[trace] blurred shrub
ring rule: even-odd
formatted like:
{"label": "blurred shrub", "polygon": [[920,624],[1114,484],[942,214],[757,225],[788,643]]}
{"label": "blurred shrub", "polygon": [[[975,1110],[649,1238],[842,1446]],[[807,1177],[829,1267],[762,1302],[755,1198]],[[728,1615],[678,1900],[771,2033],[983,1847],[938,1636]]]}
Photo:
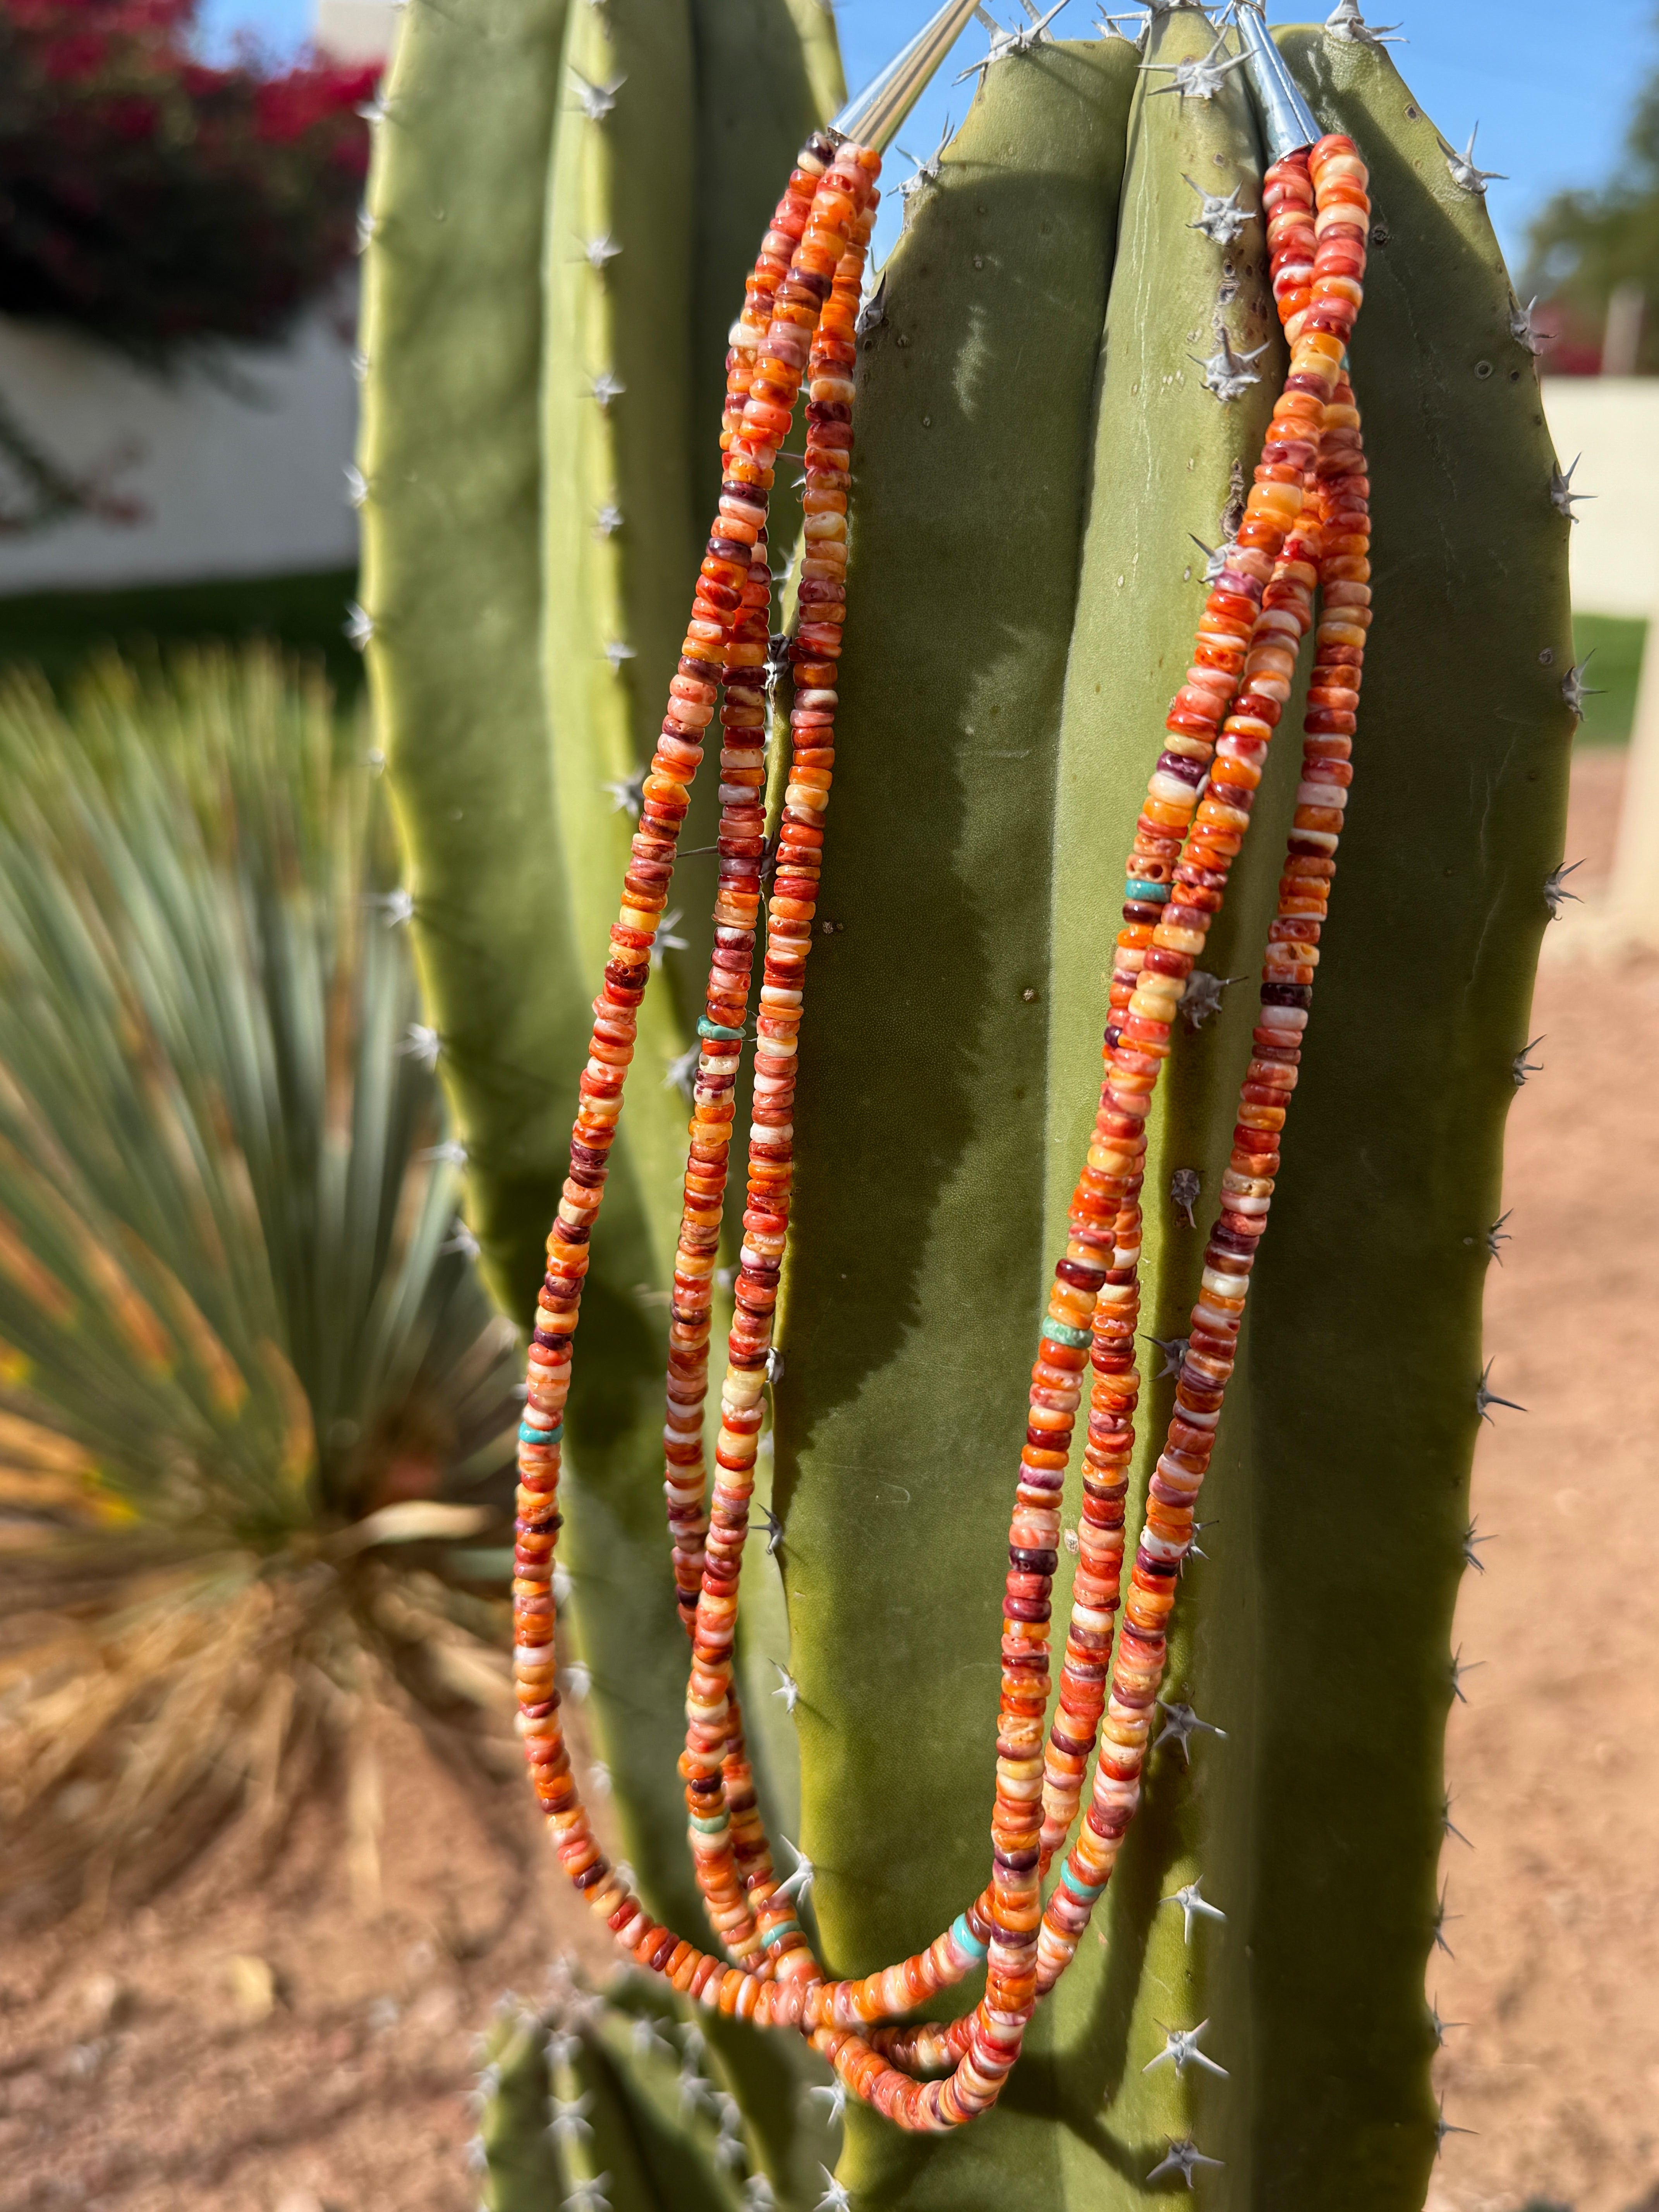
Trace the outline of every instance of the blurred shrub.
{"label": "blurred shrub", "polygon": [[0,309],[70,325],[152,363],[209,341],[273,342],[349,255],[368,152],[367,127],[356,110],[372,90],[378,71],[312,63],[270,76],[248,65],[211,69],[193,58],[189,43],[198,0],[0,0]]}

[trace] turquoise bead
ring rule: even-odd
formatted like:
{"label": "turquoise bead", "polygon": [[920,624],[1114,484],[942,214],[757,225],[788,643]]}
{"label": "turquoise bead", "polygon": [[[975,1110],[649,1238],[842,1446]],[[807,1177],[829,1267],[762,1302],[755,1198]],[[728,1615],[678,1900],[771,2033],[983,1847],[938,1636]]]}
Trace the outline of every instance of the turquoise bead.
{"label": "turquoise bead", "polygon": [[1080,1349],[1088,1347],[1092,1341],[1091,1331],[1057,1321],[1051,1316],[1045,1316],[1042,1325],[1042,1334],[1069,1347]]}

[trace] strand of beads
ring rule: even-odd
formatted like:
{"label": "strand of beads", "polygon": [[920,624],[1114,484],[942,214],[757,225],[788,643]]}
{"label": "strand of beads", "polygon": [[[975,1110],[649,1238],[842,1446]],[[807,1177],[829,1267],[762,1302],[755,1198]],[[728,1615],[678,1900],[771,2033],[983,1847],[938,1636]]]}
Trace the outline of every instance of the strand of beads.
{"label": "strand of beads", "polygon": [[[731,1671],[738,1592],[763,1413],[762,1400],[790,1208],[796,1047],[834,753],[835,678],[844,601],[845,533],[854,329],[876,197],[872,192],[862,214],[854,211],[811,342],[807,367],[806,527],[809,533],[800,592],[813,591],[793,646],[797,694],[791,718],[791,750],[771,888],[756,1054],[744,1229],[720,1407],[714,1501],[696,1617],[686,1744],[681,1761],[697,1876],[711,1905],[746,1896],[738,1941],[726,1931],[740,1923],[714,1917],[732,1955],[748,1957],[763,1946],[771,1972],[822,1978],[787,1896],[781,1896],[749,1763]],[[758,781],[739,795],[760,829]],[[749,830],[748,818],[732,821],[734,835]]]}
{"label": "strand of beads", "polygon": [[[559,1719],[550,1590],[564,1408],[592,1229],[600,1206],[658,921],[665,907],[677,843],[750,562],[731,549],[759,541],[777,448],[789,428],[811,330],[846,240],[847,222],[863,204],[877,162],[816,138],[804,152],[769,235],[744,307],[773,300],[780,312],[767,325],[766,375],[738,367],[732,380],[743,403],[738,429],[729,436],[720,506],[660,738],[642,788],[641,811],[599,999],[571,1147],[571,1164],[548,1244],[549,1261],[529,1353],[527,1401],[520,1430],[514,1583],[514,1673],[520,1723],[533,1784],[568,1875],[646,1966],[702,1955],[648,1921],[599,1849],[574,1783]],[[787,252],[787,274],[779,284],[774,264]],[[813,236],[820,198],[827,217]],[[828,252],[828,273],[813,266]]]}
{"label": "strand of beads", "polygon": [[[1303,775],[1262,974],[1262,1012],[1242,1093],[1218,1223],[1211,1236],[1165,1442],[1153,1475],[1131,1587],[1143,1599],[1138,1620],[1133,1595],[1113,1681],[1112,1710],[1149,1713],[1163,1677],[1165,1626],[1233,1366],[1248,1282],[1279,1165],[1279,1143],[1299,1053],[1346,795],[1370,599],[1368,488],[1353,394],[1339,367],[1323,408],[1313,486],[1318,578],[1324,597],[1304,726]],[[1267,185],[1288,245],[1307,249],[1308,283],[1279,294],[1294,345],[1322,338],[1340,363],[1360,301],[1369,216],[1365,171],[1350,140],[1333,136],[1270,170]],[[1138,1796],[1147,1740],[1145,1726],[1113,1730],[1109,1719],[1090,1811],[1043,1917],[1039,1980],[1049,1989],[1069,1962],[1111,1870]],[[1317,192],[1318,228],[1309,212]]]}
{"label": "strand of beads", "polygon": [[[1039,1937],[1039,1989],[1048,1990],[1071,1959],[1139,1802],[1139,1780],[1163,1671],[1175,1579],[1191,1541],[1194,1455],[1206,1464],[1220,1406],[1182,1405],[1152,1480],[1115,1668],[1110,1664],[1139,1376],[1135,1370],[1140,1176],[1125,1178],[1114,1218],[1109,1189],[1091,1189],[1087,1169],[1073,1200],[1067,1261],[1060,1263],[1034,1381],[1021,1488],[1064,1473],[1071,1425],[1070,1372],[1085,1304],[1077,1260],[1100,1264],[1109,1218],[1113,1265],[1100,1274],[1092,1320],[1093,1393],[1085,1458],[1079,1554],[1057,1709],[1044,1762],[1041,1866],[1062,1847],[1076,1819],[1083,1778],[1103,1718],[1104,1738],[1084,1838],[1064,1866]],[[1330,138],[1316,151],[1322,204],[1334,211],[1316,243],[1309,155],[1295,155],[1269,171],[1266,186],[1275,294],[1293,349],[1291,374],[1274,424],[1294,419],[1302,436],[1269,435],[1263,457],[1304,464],[1311,507],[1271,563],[1256,617],[1235,648],[1243,690],[1218,745],[1211,794],[1169,874],[1173,892],[1193,904],[1153,925],[1132,912],[1134,891],[1158,888],[1158,878],[1133,877],[1137,860],[1169,861],[1149,846],[1148,808],[1139,826],[1121,945],[1173,980],[1161,1015],[1114,980],[1116,1036],[1109,1027],[1100,1136],[1134,1141],[1149,1105],[1180,992],[1243,840],[1273,726],[1294,683],[1297,644],[1311,623],[1311,589],[1327,573],[1320,553],[1334,453],[1330,380],[1314,368],[1336,338],[1338,361],[1360,303],[1365,229],[1364,171],[1348,141]],[[953,2063],[968,2046],[969,2021],[877,2032],[874,2042],[895,2063],[925,2069]],[[1358,690],[1335,696],[1334,653],[1353,652],[1349,625],[1328,612],[1322,622],[1309,716],[1352,714]],[[1053,1561],[1019,1554],[1012,1534],[1010,1587],[1030,1607],[1045,1602]],[[1206,1297],[1194,1323],[1198,1359],[1219,1310],[1206,1274]],[[1343,573],[1328,577],[1334,607],[1368,586]],[[1205,620],[1243,628],[1242,609],[1221,607],[1212,592]],[[1130,1065],[1122,1032],[1133,1021],[1145,1065]],[[1170,726],[1197,721],[1190,699],[1178,694]],[[1178,800],[1157,788],[1159,763],[1148,799],[1174,810]],[[1029,1781],[1029,1759],[1006,1765],[1011,1781]],[[1304,333],[1327,349],[1310,362]],[[1138,1097],[1120,1079],[1127,1073],[1144,1085]],[[1248,1100],[1240,1123],[1267,1109]]]}
{"label": "strand of beads", "polygon": [[[1067,1251],[1058,1265],[1032,1382],[1006,1582],[992,1884],[977,1909],[989,1926],[987,1996],[965,2023],[821,2045],[852,2087],[908,2126],[951,2125],[995,2099],[1040,1989],[1053,1984],[1040,1949],[1042,1869],[1070,1827],[1092,1741],[1111,1628],[1108,1593],[1133,1426],[1113,1385],[1134,1355],[1115,1334],[1129,1301],[1114,1301],[1106,1334],[1104,1480],[1097,1484],[1097,1530],[1066,1655],[1073,1692],[1047,1764],[1039,1753],[1048,1689],[1048,1628],[1063,1480],[1093,1318],[1109,1272],[1124,1275],[1133,1300],[1145,1121],[1179,1001],[1246,831],[1267,747],[1289,689],[1279,640],[1310,629],[1316,549],[1312,525],[1295,532],[1342,348],[1304,317],[1291,332],[1292,367],[1267,440],[1233,558],[1207,599],[1193,681],[1176,698],[1130,859],[1126,924],[1146,926],[1138,978],[1107,1032],[1107,1075],[1094,1144],[1073,1201]],[[1191,1536],[1191,1512],[1160,1463],[1133,1570],[1089,1822],[1097,1846],[1081,1880],[1074,1851],[1059,1892],[1085,1918],[1134,1811],[1177,1572]],[[896,2069],[954,2061],[957,2069],[933,2103]],[[1184,763],[1212,761],[1207,796]],[[1153,920],[1130,909],[1166,883],[1178,896],[1146,897]],[[1224,701],[1237,698],[1214,741]]]}
{"label": "strand of beads", "polygon": [[720,714],[722,731],[714,936],[693,1089],[691,1124],[671,1299],[665,1436],[665,1486],[678,1599],[688,1632],[695,1616],[708,1533],[702,1434],[714,1271],[721,1231],[740,1041],[747,1015],[764,851],[763,798],[767,656],[772,587],[767,535],[762,529],[746,550],[740,540],[727,541],[732,561],[747,555],[747,574],[728,641]]}

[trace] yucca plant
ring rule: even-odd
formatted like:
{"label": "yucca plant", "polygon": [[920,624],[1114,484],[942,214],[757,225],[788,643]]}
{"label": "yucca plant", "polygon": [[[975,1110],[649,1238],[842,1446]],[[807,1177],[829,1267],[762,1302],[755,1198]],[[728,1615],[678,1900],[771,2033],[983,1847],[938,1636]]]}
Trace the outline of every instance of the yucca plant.
{"label": "yucca plant", "polygon": [[261,653],[204,656],[144,678],[112,660],[64,711],[39,682],[15,679],[0,698],[0,1814],[9,1883],[70,1870],[153,1879],[237,1812],[278,1822],[310,1754],[340,1737],[368,1698],[396,1683],[443,1705],[499,1698],[494,1608],[443,1579],[447,1544],[489,1523],[514,1417],[510,1328],[492,1316],[455,1223],[455,1169],[434,1079],[409,1035],[416,1003],[381,789],[361,729],[340,725],[323,682]]}

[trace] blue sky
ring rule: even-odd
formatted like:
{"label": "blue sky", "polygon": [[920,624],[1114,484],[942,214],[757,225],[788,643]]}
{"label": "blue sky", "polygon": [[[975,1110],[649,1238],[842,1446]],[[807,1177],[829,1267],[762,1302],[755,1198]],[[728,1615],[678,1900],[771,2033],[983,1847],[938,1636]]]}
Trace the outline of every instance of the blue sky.
{"label": "blue sky", "polygon": [[[1519,261],[1528,216],[1556,188],[1601,181],[1612,167],[1635,88],[1659,60],[1659,0],[1584,0],[1570,10],[1534,0],[1365,0],[1374,21],[1398,18],[1407,43],[1391,51],[1420,103],[1448,137],[1462,145],[1478,121],[1480,166],[1507,173],[1509,181],[1490,187],[1489,204],[1506,252]],[[926,18],[937,0],[836,0],[849,84],[866,81]],[[272,52],[289,52],[307,37],[312,16],[310,0],[204,0],[203,24],[214,44],[247,31]],[[951,86],[951,76],[984,52],[986,33],[971,25],[960,48],[901,136],[918,155],[932,150],[947,113],[960,120],[970,88]],[[1071,0],[1055,28],[1072,36],[1089,35],[1094,0]],[[1273,21],[1309,20],[1313,8],[1268,0]],[[1009,24],[1019,19],[1018,0],[992,0],[992,10]]]}

